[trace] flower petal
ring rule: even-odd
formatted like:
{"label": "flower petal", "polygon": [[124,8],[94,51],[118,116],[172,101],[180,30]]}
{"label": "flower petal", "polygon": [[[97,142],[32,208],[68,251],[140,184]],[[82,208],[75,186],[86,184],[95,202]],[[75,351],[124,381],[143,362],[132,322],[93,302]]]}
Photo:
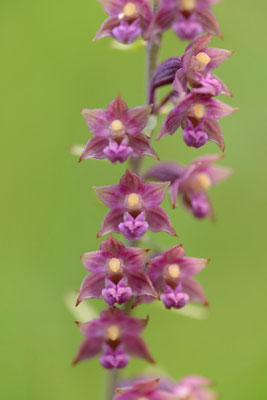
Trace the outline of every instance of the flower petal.
{"label": "flower petal", "polygon": [[156,179],[162,181],[169,181],[174,182],[177,178],[181,177],[184,172],[186,168],[184,165],[176,163],[166,163],[162,162],[154,165],[144,174],[145,179]]}
{"label": "flower petal", "polygon": [[163,253],[163,257],[164,257],[166,263],[175,263],[179,260],[184,257],[185,251],[183,246],[181,245],[177,245],[172,247]]}
{"label": "flower petal", "polygon": [[100,237],[108,233],[114,232],[116,233],[120,233],[118,226],[123,220],[123,210],[119,209],[115,209],[109,211],[104,218],[102,225],[96,237]]}
{"label": "flower petal", "polygon": [[206,47],[211,40],[213,35],[209,34],[203,34],[205,35],[198,36],[189,43],[191,44],[188,45],[182,58],[183,66],[183,71],[186,72],[189,67],[189,65],[193,56],[200,52],[201,50],[205,49],[205,53],[206,51]]}
{"label": "flower petal", "polygon": [[154,207],[147,210],[146,211],[146,216],[149,227],[151,231],[156,232],[163,231],[170,234],[171,235],[176,236],[176,233],[172,225],[168,215],[166,211],[161,207]]}
{"label": "flower petal", "polygon": [[155,362],[152,356],[149,351],[148,347],[143,339],[135,335],[134,335],[129,334],[124,336],[123,340],[124,346],[125,351],[131,355],[135,357],[141,358],[153,363]]}
{"label": "flower petal", "polygon": [[150,280],[146,274],[142,271],[132,271],[127,273],[128,283],[128,284],[131,288],[134,296],[151,296],[158,299],[158,295],[153,286]]}
{"label": "flower petal", "polygon": [[92,187],[100,199],[107,207],[114,208],[118,208],[123,206],[123,198],[121,194],[120,187],[120,185],[111,185],[107,186],[97,187]]}
{"label": "flower petal", "polygon": [[216,48],[207,48],[205,51],[205,52],[211,59],[206,68],[209,71],[213,70],[219,67],[219,65],[223,63],[225,61],[230,57],[232,56],[234,52],[228,50]]}
{"label": "flower petal", "polygon": [[109,17],[104,21],[99,30],[96,34],[94,38],[94,41],[96,41],[104,37],[111,36],[112,36],[112,32],[114,28],[120,24],[120,22],[117,17]]}
{"label": "flower petal", "polygon": [[129,146],[133,149],[133,157],[141,157],[145,155],[150,156],[157,159],[158,157],[149,140],[145,135],[141,133],[139,133],[132,135],[128,135]]}
{"label": "flower petal", "polygon": [[224,167],[216,166],[208,166],[206,169],[207,174],[208,174],[211,179],[213,185],[217,184],[226,179],[227,179],[233,175],[233,169]]}
{"label": "flower petal", "polygon": [[73,363],[75,365],[79,362],[85,360],[90,359],[94,357],[99,353],[100,353],[102,348],[103,342],[103,340],[99,338],[86,338],[83,342],[80,347]]}
{"label": "flower petal", "polygon": [[197,20],[203,25],[204,31],[206,31],[212,34],[212,35],[216,35],[220,37],[220,38],[224,38],[221,32],[220,27],[217,20],[215,16],[211,11],[207,9],[203,10],[198,10],[196,11],[197,15]]}
{"label": "flower petal", "polygon": [[111,235],[109,235],[109,236],[106,240],[101,243],[100,248],[102,252],[109,253],[113,256],[116,257],[121,252],[125,249],[126,249],[123,243],[118,240]]}
{"label": "flower petal", "polygon": [[87,143],[85,147],[79,160],[79,162],[89,158],[103,159],[107,157],[106,156],[104,152],[103,152],[105,148],[109,143],[107,138],[105,137],[97,136],[93,136]]}
{"label": "flower petal", "polygon": [[173,208],[177,208],[178,205],[177,200],[178,197],[181,184],[180,180],[178,179],[172,183],[170,187],[169,194],[170,192],[170,200]]}
{"label": "flower petal", "polygon": [[86,276],[81,285],[79,297],[78,297],[76,305],[77,305],[85,299],[90,298],[101,298],[102,296],[102,291],[105,286],[105,273],[93,273],[95,274],[90,274]]}
{"label": "flower petal", "polygon": [[182,280],[182,290],[189,295],[190,299],[190,301],[195,302],[199,302],[207,306],[209,305],[209,304],[204,291],[202,287],[198,282],[193,279],[187,278],[183,279]]}
{"label": "flower petal", "polygon": [[126,103],[124,102],[120,96],[120,94],[118,94],[116,98],[108,105],[107,109],[109,114],[110,114],[110,118],[115,119],[120,119],[125,120],[127,116],[128,107]]}
{"label": "flower petal", "polygon": [[119,256],[123,261],[126,270],[129,271],[137,271],[143,268],[145,264],[148,250],[140,248],[129,247],[125,247],[119,251]]}
{"label": "flower petal", "polygon": [[207,132],[210,141],[211,141],[217,144],[223,152],[225,150],[225,146],[223,137],[220,125],[219,124],[216,120],[205,118],[203,126],[203,130]]}
{"label": "flower petal", "polygon": [[158,30],[162,32],[168,30],[172,25],[175,21],[176,15],[172,7],[166,7],[165,5],[162,7],[156,12],[153,23],[153,30]]}
{"label": "flower petal", "polygon": [[140,106],[132,108],[128,110],[127,121],[128,122],[125,122],[126,129],[128,134],[132,135],[138,133],[140,133],[146,126],[152,109],[152,105],[147,105],[149,106]]}
{"label": "flower petal", "polygon": [[237,108],[234,108],[225,103],[213,98],[209,98],[211,99],[206,100],[204,104],[206,108],[206,112],[205,116],[208,118],[213,119],[218,119],[231,115],[233,112],[237,111]]}
{"label": "flower petal", "polygon": [[[190,106],[194,101],[194,97],[195,93],[193,91],[187,95],[184,95],[182,84],[177,77],[174,84],[175,88],[180,91],[180,96],[182,96],[179,103],[168,115],[163,122],[161,130],[156,140],[158,140],[165,136],[174,134],[175,131],[178,130],[187,111]],[[177,73],[176,76],[180,76]]]}
{"label": "flower petal", "polygon": [[89,272],[100,273],[105,271],[106,257],[101,251],[94,251],[96,252],[91,252],[83,253],[81,256],[81,261],[83,265]]}
{"label": "flower petal", "polygon": [[144,182],[142,178],[138,175],[130,171],[132,170],[128,169],[127,169],[120,181],[121,189],[126,195],[127,191],[129,193],[138,193],[141,187],[143,186]]}
{"label": "flower petal", "polygon": [[190,277],[197,274],[201,271],[206,267],[210,260],[211,259],[205,259],[189,257],[184,257],[180,260],[179,265],[181,268],[181,278],[185,278]]}
{"label": "flower petal", "polygon": [[124,1],[112,0],[98,0],[106,13],[113,16],[117,16],[122,10]]}
{"label": "flower petal", "polygon": [[81,113],[85,120],[87,125],[91,132],[92,132],[99,136],[108,136],[109,134],[109,129],[110,121],[107,120],[107,115],[106,110],[102,109],[82,109]]}
{"label": "flower petal", "polygon": [[144,188],[142,192],[142,197],[143,203],[145,208],[148,208],[158,206],[162,203],[165,197],[166,191],[170,184],[170,182],[149,182],[144,185]]}

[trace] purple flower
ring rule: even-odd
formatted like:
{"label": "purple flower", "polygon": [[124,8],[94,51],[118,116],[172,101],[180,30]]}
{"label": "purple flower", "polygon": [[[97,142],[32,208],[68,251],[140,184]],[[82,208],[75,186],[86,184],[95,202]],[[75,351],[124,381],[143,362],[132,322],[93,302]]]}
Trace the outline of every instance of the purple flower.
{"label": "purple flower", "polygon": [[118,161],[122,163],[131,156],[136,157],[140,157],[147,155],[157,158],[156,154],[150,143],[149,139],[141,132],[145,127],[148,121],[151,111],[151,106],[141,106],[128,109],[127,105],[119,95],[108,105],[107,109],[94,109],[96,110],[83,109],[82,114],[86,121],[88,128],[95,134],[88,142],[85,147],[81,156],[80,161],[90,158],[102,159],[107,158],[114,164]]}
{"label": "purple flower", "polygon": [[158,389],[158,379],[144,379],[132,383],[133,386],[129,387],[125,387],[116,389],[116,394],[113,400],[176,400],[172,394]]}
{"label": "purple flower", "polygon": [[99,0],[105,11],[110,17],[106,20],[105,20],[100,29],[95,36],[95,40],[101,39],[103,37],[110,36],[123,43],[128,44],[135,40],[140,34],[145,39],[147,39],[147,32],[153,15],[151,6],[148,0]]}
{"label": "purple flower", "polygon": [[182,199],[183,205],[189,210],[198,218],[202,218],[213,215],[213,212],[210,200],[207,194],[207,190],[214,185],[228,178],[232,175],[232,170],[228,168],[219,166],[214,166],[213,163],[221,159],[222,155],[211,155],[196,159],[187,167],[180,164],[172,163],[161,163],[150,169],[145,176],[147,178],[157,179],[163,181],[171,181],[170,190],[169,188],[171,201],[173,208],[177,207],[177,202],[178,194]]}
{"label": "purple flower", "polygon": [[121,368],[125,367],[129,361],[129,355],[141,358],[153,363],[154,361],[145,343],[140,335],[146,326],[148,321],[147,319],[140,319],[132,317],[126,315],[124,311],[115,308],[111,308],[100,313],[100,318],[84,323],[77,322],[81,332],[86,338],[81,345],[74,361],[74,364],[84,360],[90,359],[101,353],[100,363],[107,369]]}
{"label": "purple flower", "polygon": [[160,205],[163,201],[169,182],[164,183],[154,182],[145,183],[141,177],[127,170],[118,185],[114,185],[94,188],[97,194],[107,207],[111,209],[104,218],[104,220],[97,237],[99,237],[111,232],[122,233],[127,239],[134,240],[139,239],[149,229],[154,232],[164,231],[172,235],[176,235],[175,231],[165,210]]}
{"label": "purple flower", "polygon": [[161,4],[154,18],[153,25],[155,31],[159,30],[164,31],[171,27],[181,40],[191,40],[201,33],[207,32],[213,35],[222,36],[219,25],[215,16],[210,10],[211,6],[218,2],[218,0],[161,0]]}
{"label": "purple flower", "polygon": [[203,88],[194,89],[186,94],[180,80],[180,70],[178,70],[176,76],[173,87],[177,95],[174,99],[175,106],[165,119],[158,137],[158,140],[165,136],[174,134],[181,126],[183,130],[183,137],[187,145],[197,148],[205,144],[208,140],[216,143],[223,152],[225,148],[223,137],[220,126],[217,120],[233,113],[236,109],[216,99],[212,98],[210,94],[203,92]]}
{"label": "purple flower", "polygon": [[214,400],[218,397],[215,392],[208,387],[212,385],[212,381],[199,376],[189,376],[184,378],[179,382],[173,385],[172,389],[172,393],[180,400],[190,400],[188,399],[197,400]]}
{"label": "purple flower", "polygon": [[[199,283],[195,281],[192,277],[200,272],[208,263],[210,259],[203,259],[187,257],[185,255],[185,251],[182,245],[176,245],[148,262],[146,270],[147,274],[153,283],[156,289],[161,295],[161,299],[168,310],[173,307],[179,309],[185,306],[190,301],[199,302],[205,305],[208,305],[207,299],[203,290]],[[147,297],[147,301],[153,300],[148,298]]]}
{"label": "purple flower", "polygon": [[218,67],[222,63],[228,59],[234,52],[216,48],[206,48],[212,38],[213,35],[207,34],[196,38],[190,43],[181,59],[182,61],[182,68],[179,72],[179,78],[185,88],[188,81],[192,88],[202,88],[202,93],[209,93],[215,96],[221,93],[231,96],[231,93],[228,88],[224,85],[222,81],[218,78],[210,74],[210,72]]}
{"label": "purple flower", "polygon": [[86,276],[82,283],[79,296],[77,301],[77,305],[86,298],[103,298],[109,306],[113,306],[115,303],[122,304],[128,301],[132,296],[149,295],[154,297],[158,296],[153,287],[148,277],[143,271],[148,251],[140,248],[125,247],[121,242],[110,235],[100,246],[100,251],[86,253],[82,254],[81,259],[83,264],[90,274]]}

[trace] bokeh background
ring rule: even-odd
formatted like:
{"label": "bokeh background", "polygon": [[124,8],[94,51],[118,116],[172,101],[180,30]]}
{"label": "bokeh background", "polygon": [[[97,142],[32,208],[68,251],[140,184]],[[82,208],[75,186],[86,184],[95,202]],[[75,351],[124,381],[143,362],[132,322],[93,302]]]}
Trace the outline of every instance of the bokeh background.
{"label": "bokeh background", "polygon": [[[90,135],[79,111],[83,108],[103,108],[119,91],[131,107],[144,103],[144,49],[128,52],[113,50],[108,38],[93,44],[91,40],[105,15],[97,0],[34,0],[1,0],[0,11],[1,65],[1,191],[1,327],[0,334],[1,374],[0,397],[9,400],[101,399],[103,391],[103,371],[96,360],[71,367],[71,362],[82,338],[73,322],[75,317],[66,306],[65,298],[70,291],[78,289],[85,272],[79,260],[80,253],[97,249],[99,244],[95,236],[107,208],[98,202],[90,186],[117,183],[125,167],[92,160],[79,165],[68,149],[71,144],[84,144]],[[172,212],[167,199],[165,204],[188,255],[212,258],[209,267],[200,276],[212,306],[207,319],[199,321],[162,310],[155,306],[141,306],[136,312],[137,316],[152,315],[145,337],[162,370],[177,378],[192,372],[213,378],[223,400],[265,400],[267,396],[266,366],[267,358],[266,284],[267,280],[266,257],[266,157],[267,135],[266,102],[266,20],[267,6],[265,1],[224,0],[214,9],[225,37],[224,42],[214,38],[214,45],[236,50],[235,54],[217,73],[233,91],[234,96],[228,103],[240,107],[240,111],[222,122],[226,145],[226,158],[221,162],[236,169],[233,178],[211,191],[217,214],[217,222],[197,221],[181,208]],[[187,162],[203,153],[216,153],[220,150],[210,143],[202,150],[196,151],[185,146],[179,134],[159,142],[155,146],[161,158]],[[181,54],[185,46],[171,32],[165,35],[161,58]],[[143,362],[133,360],[125,374],[140,372],[147,365]],[[163,246],[175,245],[178,240],[159,233],[157,237]],[[92,301],[92,305],[100,310],[104,304]],[[148,166],[154,161],[146,160]]]}

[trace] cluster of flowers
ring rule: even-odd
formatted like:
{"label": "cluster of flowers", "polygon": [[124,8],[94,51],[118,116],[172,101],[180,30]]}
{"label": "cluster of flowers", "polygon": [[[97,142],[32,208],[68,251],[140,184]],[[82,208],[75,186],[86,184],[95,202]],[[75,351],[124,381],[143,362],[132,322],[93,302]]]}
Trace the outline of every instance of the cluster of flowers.
{"label": "cluster of flowers", "polygon": [[[108,306],[97,319],[83,323],[77,323],[85,338],[77,353],[74,363],[100,355],[100,362],[106,369],[123,368],[128,364],[130,356],[139,357],[153,363],[153,358],[141,335],[149,320],[132,317],[126,310],[140,304],[161,300],[167,309],[184,307],[190,302],[197,302],[207,306],[208,302],[204,290],[194,277],[207,266],[209,259],[188,257],[182,245],[176,245],[161,253],[148,256],[149,250],[133,246],[148,230],[176,235],[168,214],[161,206],[168,189],[173,208],[178,207],[178,197],[184,206],[197,218],[213,217],[213,209],[208,194],[208,189],[231,175],[231,169],[213,164],[221,159],[222,155],[211,155],[195,159],[189,166],[172,162],[158,163],[140,176],[128,168],[118,184],[93,188],[99,198],[109,209],[96,237],[110,234],[100,245],[100,250],[82,254],[81,261],[89,273],[82,282],[77,304],[89,298],[102,298]],[[171,135],[181,126],[184,140],[188,146],[200,147],[210,140],[219,145],[220,149],[224,150],[224,142],[218,119],[232,113],[235,109],[214,98],[220,94],[232,95],[224,83],[210,73],[231,55],[231,51],[207,47],[213,34],[221,35],[218,24],[210,8],[217,0],[160,0],[155,10],[148,0],[99,0],[110,17],[104,23],[95,37],[111,36],[124,43],[130,43],[139,35],[153,43],[157,43],[162,32],[172,27],[181,39],[193,39],[182,57],[174,57],[166,60],[156,68],[150,83],[149,105],[129,108],[119,95],[105,109],[81,110],[90,131],[94,134],[83,150],[80,161],[90,158],[107,159],[113,163],[123,163],[129,158],[137,159],[147,155],[157,159],[157,155],[145,133],[151,115],[157,115],[169,100],[175,105],[164,121],[158,138]],[[144,399],[161,400],[168,399],[213,400],[215,395],[208,387],[211,382],[196,376],[191,376],[177,383],[164,380],[149,379],[130,382],[117,390],[114,399],[119,400]],[[155,95],[157,89],[172,83],[172,89],[165,99],[157,105]],[[110,233],[121,234],[131,242],[126,246]],[[118,307],[127,303],[127,308]],[[204,31],[208,33],[195,37]]]}
{"label": "cluster of flowers", "polygon": [[204,378],[197,376],[188,376],[177,382],[169,381],[171,380],[165,378],[161,379],[145,379],[122,383],[122,387],[116,390],[117,393],[113,400],[137,400],[135,399],[165,400],[216,400],[216,393],[210,389],[212,382]]}
{"label": "cluster of flowers", "polygon": [[153,12],[150,0],[99,0],[109,17],[102,25],[100,29],[95,36],[95,40],[108,36],[110,36],[122,43],[128,44],[135,40],[140,35],[146,40],[159,33],[172,28],[181,40],[190,40],[203,32],[207,32],[222,37],[220,29],[216,18],[209,8],[215,4],[220,0],[159,0],[156,12]]}
{"label": "cluster of flowers", "polygon": [[[202,146],[208,141],[215,142],[224,152],[225,146],[221,129],[217,120],[233,113],[236,109],[214,98],[220,94],[231,96],[231,92],[221,80],[210,73],[232,55],[232,51],[215,48],[206,48],[212,37],[209,33],[196,38],[190,43],[182,57],[169,58],[159,65],[154,74],[150,90],[150,102],[155,104],[155,90],[167,84],[172,84],[173,89],[166,98],[173,101],[174,107],[169,113],[163,123],[158,139],[173,134],[181,127],[184,140],[187,145],[197,148]],[[82,113],[90,130],[95,134],[87,143],[80,159],[81,161],[89,158],[108,159],[114,164],[118,161],[122,163],[130,157],[141,157],[145,155],[158,158],[147,136],[143,133],[152,112],[159,112],[166,99],[158,106],[140,106],[129,109],[122,98],[118,96],[108,105],[107,109],[98,109],[94,110],[84,109]]]}

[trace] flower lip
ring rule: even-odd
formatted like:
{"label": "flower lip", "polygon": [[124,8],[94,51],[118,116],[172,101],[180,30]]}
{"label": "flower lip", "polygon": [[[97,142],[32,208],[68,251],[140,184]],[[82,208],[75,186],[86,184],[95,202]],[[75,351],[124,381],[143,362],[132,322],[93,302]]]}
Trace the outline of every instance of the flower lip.
{"label": "flower lip", "polygon": [[119,339],[120,335],[120,330],[118,326],[116,325],[111,325],[107,328],[106,332],[108,340],[111,340],[113,342],[117,341]]}
{"label": "flower lip", "polygon": [[192,11],[196,6],[196,0],[182,0],[182,10],[185,11]]}

